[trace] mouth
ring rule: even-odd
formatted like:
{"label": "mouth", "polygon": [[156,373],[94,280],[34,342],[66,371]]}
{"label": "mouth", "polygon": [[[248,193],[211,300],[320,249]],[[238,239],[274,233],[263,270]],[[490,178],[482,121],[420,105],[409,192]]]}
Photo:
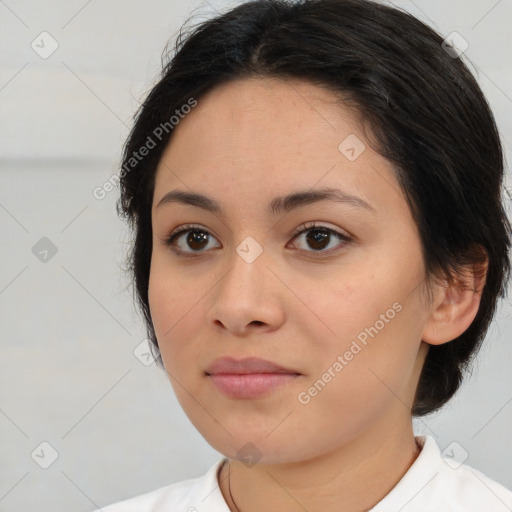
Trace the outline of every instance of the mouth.
{"label": "mouth", "polygon": [[244,399],[262,397],[290,383],[302,375],[297,371],[260,358],[247,358],[239,360],[228,357],[218,359],[206,370],[205,374],[218,390],[228,397]]}

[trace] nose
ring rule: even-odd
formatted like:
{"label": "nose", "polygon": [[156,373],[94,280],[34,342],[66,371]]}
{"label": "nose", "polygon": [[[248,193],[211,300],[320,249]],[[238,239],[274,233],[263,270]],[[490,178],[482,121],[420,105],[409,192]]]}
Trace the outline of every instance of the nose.
{"label": "nose", "polygon": [[284,321],[285,315],[283,304],[283,298],[286,288],[268,265],[269,261],[264,250],[253,262],[242,252],[234,251],[225,271],[220,278],[217,284],[209,295],[210,304],[206,315],[206,319],[213,329],[224,334],[228,332],[234,335],[241,336],[249,335],[255,331],[259,333],[272,331],[278,329]]}

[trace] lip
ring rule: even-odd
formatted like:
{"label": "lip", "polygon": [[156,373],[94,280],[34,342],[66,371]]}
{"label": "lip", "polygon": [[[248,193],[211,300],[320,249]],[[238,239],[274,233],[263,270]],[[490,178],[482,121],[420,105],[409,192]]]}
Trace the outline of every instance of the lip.
{"label": "lip", "polygon": [[222,393],[231,398],[256,398],[269,393],[289,383],[301,375],[299,372],[260,358],[250,357],[238,360],[230,357],[224,357],[214,361],[206,370],[206,375],[211,381]]}
{"label": "lip", "polygon": [[267,360],[255,357],[248,357],[241,359],[237,359],[230,357],[224,357],[217,359],[206,369],[206,373],[210,375],[219,374],[243,374],[266,373],[295,374],[300,374],[297,371],[290,369]]}

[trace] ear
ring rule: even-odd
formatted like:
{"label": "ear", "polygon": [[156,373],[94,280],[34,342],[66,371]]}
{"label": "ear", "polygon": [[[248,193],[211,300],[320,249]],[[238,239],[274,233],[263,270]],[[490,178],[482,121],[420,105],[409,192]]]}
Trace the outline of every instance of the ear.
{"label": "ear", "polygon": [[465,266],[463,275],[452,275],[452,279],[443,281],[445,283],[435,285],[434,298],[431,304],[431,311],[425,323],[422,338],[424,342],[433,345],[438,345],[449,342],[462,334],[470,326],[477,314],[480,304],[481,295],[485,284],[488,266],[488,258],[485,254],[485,262]]}

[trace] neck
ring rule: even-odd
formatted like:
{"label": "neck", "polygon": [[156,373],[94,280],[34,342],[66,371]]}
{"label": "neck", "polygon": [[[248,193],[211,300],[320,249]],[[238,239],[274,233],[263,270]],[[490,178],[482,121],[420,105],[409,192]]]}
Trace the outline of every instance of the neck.
{"label": "neck", "polygon": [[222,467],[219,476],[220,488],[226,502],[232,512],[253,512],[269,509],[268,503],[272,503],[272,509],[288,512],[301,512],[305,510],[321,510],[325,512],[361,512],[369,510],[385,497],[398,482],[416,459],[420,451],[415,441],[411,420],[400,428],[383,429],[381,424],[334,450],[311,459],[298,462],[278,464],[259,464],[249,467],[239,460],[232,459]]}

